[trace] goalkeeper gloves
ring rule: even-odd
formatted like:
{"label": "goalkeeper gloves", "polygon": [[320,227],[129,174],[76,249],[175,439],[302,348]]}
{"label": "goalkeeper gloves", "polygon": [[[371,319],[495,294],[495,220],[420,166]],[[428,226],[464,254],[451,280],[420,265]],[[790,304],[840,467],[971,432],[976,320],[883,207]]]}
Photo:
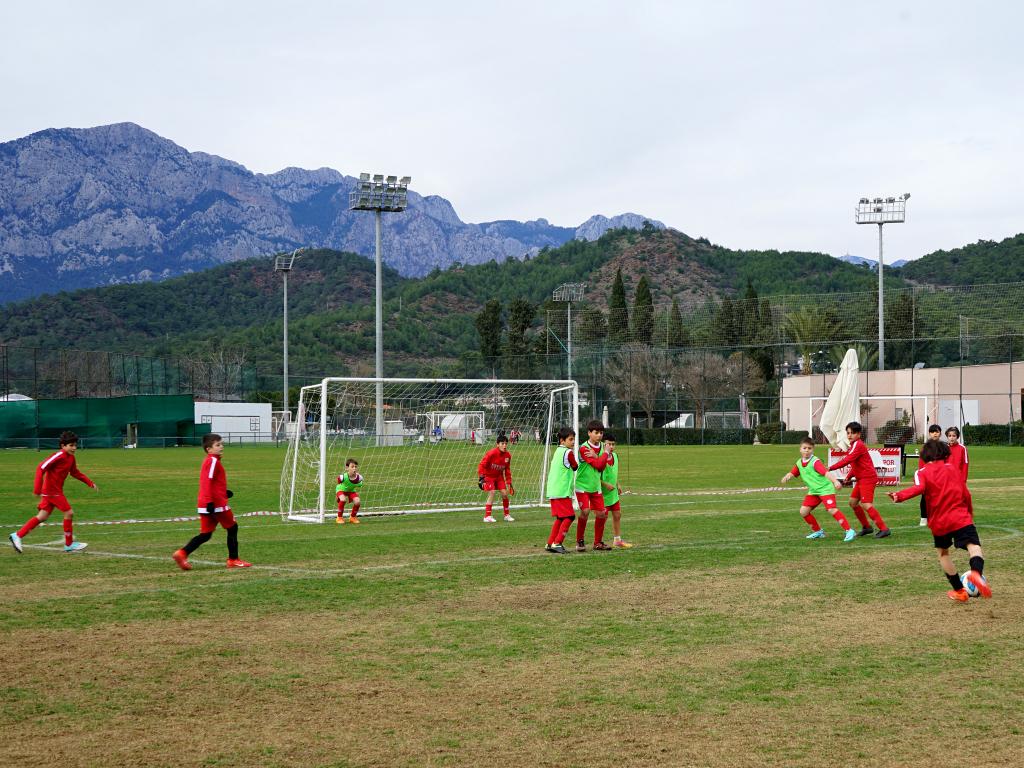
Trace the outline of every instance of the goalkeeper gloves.
{"label": "goalkeeper gloves", "polygon": [[228,499],[232,498],[233,497],[233,493],[229,488],[226,492],[226,495]]}
{"label": "goalkeeper gloves", "polygon": [[484,475],[483,477],[482,475],[478,477],[478,486],[480,490],[484,490]]}

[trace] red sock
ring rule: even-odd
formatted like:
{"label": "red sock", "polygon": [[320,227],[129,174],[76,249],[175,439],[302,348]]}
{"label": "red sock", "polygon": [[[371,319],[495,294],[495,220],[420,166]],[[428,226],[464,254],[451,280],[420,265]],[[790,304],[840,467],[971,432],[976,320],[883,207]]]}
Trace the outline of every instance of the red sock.
{"label": "red sock", "polygon": [[569,529],[573,521],[573,517],[568,517],[561,520],[558,535],[555,541],[556,544],[562,544]]}
{"label": "red sock", "polygon": [[588,518],[582,517],[577,519],[577,541],[584,541],[585,531],[587,526]]}
{"label": "red sock", "polygon": [[65,546],[70,546],[73,541],[73,524],[71,519],[63,519],[63,526]]}
{"label": "red sock", "polygon": [[507,497],[503,497],[502,502],[503,508],[503,512],[506,517],[509,513],[509,500]]}
{"label": "red sock", "polygon": [[485,507],[485,516],[492,516],[492,505],[491,503],[487,503]]}
{"label": "red sock", "polygon": [[36,527],[40,524],[39,517],[33,516],[24,524],[17,534],[21,538],[23,538]]}
{"label": "red sock", "polygon": [[607,519],[608,518],[597,517],[595,521],[595,544],[599,542],[603,542],[603,535]]}
{"label": "red sock", "polygon": [[809,513],[803,516],[803,518],[808,524],[814,532],[821,530],[821,527],[816,519],[812,513]]}
{"label": "red sock", "polygon": [[552,545],[556,542],[563,521],[557,518],[555,518],[553,522],[550,534],[547,543],[548,547]]}
{"label": "red sock", "polygon": [[835,520],[840,524],[841,528],[845,531],[850,530],[850,526],[848,521],[841,511],[837,509],[832,512],[832,514]]}
{"label": "red sock", "polygon": [[355,503],[350,513],[350,519],[356,518],[358,514],[360,507],[360,503]]}
{"label": "red sock", "polygon": [[337,515],[338,519],[343,519],[343,514],[346,504],[343,502],[338,502],[338,510]]}
{"label": "red sock", "polygon": [[887,526],[877,510],[877,509],[872,506],[868,508],[868,513],[873,521],[875,522],[880,530],[886,530]]}
{"label": "red sock", "polygon": [[859,507],[854,508],[854,512],[858,520],[863,528],[866,528],[870,526],[870,524],[864,511]]}

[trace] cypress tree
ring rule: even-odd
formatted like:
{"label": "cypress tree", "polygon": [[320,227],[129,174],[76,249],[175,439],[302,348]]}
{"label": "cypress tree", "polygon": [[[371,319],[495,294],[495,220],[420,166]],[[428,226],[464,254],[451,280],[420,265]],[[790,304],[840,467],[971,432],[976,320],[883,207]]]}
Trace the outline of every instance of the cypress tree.
{"label": "cypress tree", "polygon": [[625,344],[629,338],[629,316],[621,267],[617,270],[610,297],[608,325],[608,340],[610,344]]}
{"label": "cypress tree", "polygon": [[634,302],[633,317],[634,334],[637,342],[646,345],[650,345],[652,339],[653,325],[653,297],[646,276],[641,276],[637,286]]}

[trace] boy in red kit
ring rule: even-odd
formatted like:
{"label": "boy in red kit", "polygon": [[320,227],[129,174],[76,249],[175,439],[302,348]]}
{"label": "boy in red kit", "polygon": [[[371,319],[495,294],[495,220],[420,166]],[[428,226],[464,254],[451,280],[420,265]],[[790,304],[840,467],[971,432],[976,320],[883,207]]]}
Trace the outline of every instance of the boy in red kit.
{"label": "boy in red kit", "polygon": [[358,471],[358,461],[352,457],[345,460],[346,472],[337,477],[336,491],[337,509],[336,524],[344,524],[343,514],[347,503],[351,502],[353,506],[350,511],[349,522],[353,524],[359,524],[358,514],[361,503],[359,493],[364,481],[363,477]]}
{"label": "boy in red kit", "polygon": [[574,515],[572,503],[574,474],[578,466],[573,450],[576,434],[572,428],[564,427],[557,432],[559,444],[553,454],[547,476],[546,493],[550,502],[551,514],[554,519],[545,550],[550,553],[567,554],[563,541],[574,519]]}
{"label": "boy in red kit", "polygon": [[863,537],[873,532],[868,516],[878,525],[878,530],[875,534],[876,539],[890,536],[891,532],[873,504],[874,494],[878,478],[869,453],[862,439],[862,426],[857,422],[851,422],[845,426],[847,438],[850,443],[850,449],[845,457],[827,469],[831,472],[846,466],[852,466],[846,484],[855,477],[857,482],[851,494],[850,504],[862,528],[858,535]]}
{"label": "boy in red kit", "polygon": [[489,450],[483,457],[478,466],[478,485],[480,489],[488,492],[483,522],[488,523],[497,522],[492,514],[493,499],[497,490],[501,495],[505,522],[514,522],[514,518],[509,514],[509,496],[515,493],[512,483],[511,464],[511,456],[507,449],[508,442],[505,433],[499,432],[496,439],[496,447]]}
{"label": "boy in red kit", "polygon": [[[933,423],[928,430],[928,441],[940,441],[942,434],[941,426]],[[926,501],[924,495],[920,495],[920,515],[919,526],[923,527],[927,525],[927,514]],[[922,469],[925,464],[919,453],[918,469]]]}
{"label": "boy in red kit", "polygon": [[586,552],[585,533],[590,510],[595,511],[595,535],[593,549],[597,551],[605,551],[613,549],[603,542],[603,535],[608,515],[601,490],[601,475],[611,457],[603,451],[602,442],[604,427],[601,421],[593,420],[587,423],[588,441],[579,448],[579,467],[576,474],[576,498],[579,505],[579,514],[577,518],[577,552]]}
{"label": "boy in red kit", "polygon": [[172,557],[181,569],[187,571],[193,569],[187,557],[200,546],[211,539],[219,523],[227,533],[228,556],[227,568],[244,568],[252,565],[238,557],[237,525],[228,501],[234,494],[226,486],[226,475],[221,458],[224,446],[221,436],[213,433],[203,435],[202,445],[206,454],[201,470],[197,509],[200,519],[200,534],[192,538],[185,546],[174,553]]}
{"label": "boy in red kit", "polygon": [[973,522],[972,500],[958,469],[945,462],[949,455],[949,446],[939,441],[930,441],[922,447],[921,454],[926,466],[915,473],[914,485],[898,492],[891,492],[887,495],[896,503],[920,495],[926,495],[928,503],[928,525],[931,530],[941,566],[952,588],[946,593],[950,599],[960,602],[968,602],[969,596],[948,552],[951,545],[969,552],[971,570],[965,578],[986,598],[991,598],[992,591],[983,576],[984,562],[979,536]]}
{"label": "boy in red kit", "polygon": [[22,540],[37,526],[48,518],[55,507],[63,513],[64,551],[70,553],[79,552],[87,547],[86,543],[73,541],[73,511],[64,494],[63,487],[65,479],[70,475],[97,491],[97,485],[77,469],[75,457],[78,438],[74,432],[66,431],[61,434],[59,441],[60,450],[37,466],[34,485],[34,494],[41,497],[36,515],[32,517],[15,533],[10,534],[9,539],[14,549],[19,553],[23,552]]}
{"label": "boy in red kit", "polygon": [[959,428],[955,426],[951,426],[946,431],[946,435],[950,452],[951,453],[946,462],[955,468],[960,472],[963,482],[966,484],[969,472],[969,462],[966,447],[960,442],[961,436]]}

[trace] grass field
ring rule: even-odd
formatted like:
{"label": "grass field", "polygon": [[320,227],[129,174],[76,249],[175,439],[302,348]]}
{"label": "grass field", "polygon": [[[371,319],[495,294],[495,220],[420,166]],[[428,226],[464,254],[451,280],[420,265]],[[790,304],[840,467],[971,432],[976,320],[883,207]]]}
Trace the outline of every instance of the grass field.
{"label": "grass field", "polygon": [[[200,449],[79,451],[79,466],[101,486],[98,494],[71,480],[67,486],[86,553],[68,556],[59,550],[60,524],[35,529],[20,557],[6,543],[0,552],[1,764],[16,766],[724,766],[1024,766],[1024,567],[1022,556],[1024,453],[1018,449],[972,448],[972,487],[994,600],[950,603],[927,530],[917,527],[917,504],[878,503],[896,535],[843,545],[836,522],[820,514],[828,538],[812,543],[797,513],[801,490],[756,492],[775,483],[798,454],[794,447],[638,447],[623,451],[624,529],[635,550],[553,556],[542,551],[551,518],[545,510],[523,511],[514,524],[482,525],[479,513],[368,519],[362,526],[284,524],[278,517],[241,518],[241,556],[256,563],[249,571],[226,571],[223,532],[194,555],[195,571],[179,572],[169,555],[197,532],[196,522],[164,522],[193,510]],[[224,458],[237,513],[276,509],[281,450],[229,447]],[[32,513],[31,476],[41,453],[0,452],[0,525],[4,538]],[[364,465],[367,505],[373,493],[373,467]],[[96,525],[129,518],[148,522]]]}

